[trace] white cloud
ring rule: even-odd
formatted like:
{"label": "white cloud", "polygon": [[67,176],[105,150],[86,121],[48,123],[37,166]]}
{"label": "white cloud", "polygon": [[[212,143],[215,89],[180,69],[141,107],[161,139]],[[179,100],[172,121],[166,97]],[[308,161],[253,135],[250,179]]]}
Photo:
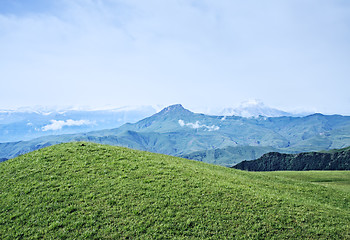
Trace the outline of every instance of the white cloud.
{"label": "white cloud", "polygon": [[181,127],[184,127],[185,125],[184,121],[183,120],[179,120],[178,122]]}
{"label": "white cloud", "polygon": [[94,124],[94,122],[87,120],[75,120],[69,119],[65,121],[61,120],[51,120],[51,124],[47,125],[43,127],[42,126],[42,131],[47,131],[51,130],[53,131],[62,129],[65,126],[76,126],[89,125]]}
{"label": "white cloud", "polygon": [[197,121],[194,123],[186,123],[182,120],[180,119],[178,122],[181,127],[187,126],[192,128],[195,129],[203,128],[209,131],[216,131],[220,129],[220,127],[214,125],[210,126],[206,125],[201,125],[199,121]]}

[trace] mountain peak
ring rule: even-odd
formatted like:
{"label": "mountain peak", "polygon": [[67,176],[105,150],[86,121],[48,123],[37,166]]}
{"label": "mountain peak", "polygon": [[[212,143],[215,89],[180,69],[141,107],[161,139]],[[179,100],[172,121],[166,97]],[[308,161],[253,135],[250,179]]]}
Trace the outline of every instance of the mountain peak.
{"label": "mountain peak", "polygon": [[175,113],[190,113],[192,112],[186,109],[180,104],[174,104],[176,105],[171,105],[165,108],[159,112],[160,114]]}
{"label": "mountain peak", "polygon": [[165,112],[176,111],[180,111],[187,110],[180,104],[173,104],[175,105],[171,105],[169,106],[164,108],[161,112]]}

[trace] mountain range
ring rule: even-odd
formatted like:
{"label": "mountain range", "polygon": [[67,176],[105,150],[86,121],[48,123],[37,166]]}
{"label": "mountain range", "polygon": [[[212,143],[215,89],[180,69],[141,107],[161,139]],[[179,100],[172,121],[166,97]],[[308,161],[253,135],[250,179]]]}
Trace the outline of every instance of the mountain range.
{"label": "mountain range", "polygon": [[[0,142],[6,142],[30,140],[38,137],[52,135],[69,134],[116,128],[126,123],[133,123],[150,116],[161,109],[159,106],[131,106],[116,108],[95,109],[81,108],[48,108],[40,107],[22,108],[14,110],[0,110]],[[260,101],[256,100],[252,100],[241,103],[238,107],[233,108],[228,108],[218,109],[214,111],[207,109],[204,113],[213,115],[251,117],[255,117],[264,116],[268,117],[291,116],[300,116],[263,105],[265,104]]]}
{"label": "mountain range", "polygon": [[177,104],[165,108],[159,112],[135,123],[128,123],[117,128],[84,133],[47,136],[38,138],[28,141],[9,142],[0,144],[0,158],[12,158],[21,154],[62,142],[79,141],[87,141],[105,144],[116,145],[159,153],[190,158],[226,166],[232,166],[244,160],[253,160],[268,152],[275,151],[287,153],[295,153],[307,151],[317,151],[350,146],[350,117],[338,115],[330,115],[314,114],[303,117],[284,116],[280,117],[261,117],[249,118],[237,116],[216,116],[194,113]]}
{"label": "mountain range", "polygon": [[85,132],[118,127],[128,122],[136,122],[157,112],[156,109],[150,106],[142,106],[140,107],[126,107],[113,109],[99,110],[60,109],[24,108],[13,110],[0,110],[0,142],[5,142],[26,140],[30,140],[34,138],[43,136]]}

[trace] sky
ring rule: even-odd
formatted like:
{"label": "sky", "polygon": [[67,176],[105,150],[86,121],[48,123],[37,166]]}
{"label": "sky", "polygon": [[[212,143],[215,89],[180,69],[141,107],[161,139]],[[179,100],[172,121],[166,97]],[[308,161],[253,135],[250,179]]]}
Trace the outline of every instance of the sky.
{"label": "sky", "polygon": [[82,106],[101,107],[106,106],[161,105],[165,106],[180,103],[189,109],[231,107],[250,99],[258,99],[269,106],[288,111],[306,111],[350,115],[350,1],[345,0],[180,0],[23,0],[0,0],[0,109],[5,109],[39,105],[44,106]]}

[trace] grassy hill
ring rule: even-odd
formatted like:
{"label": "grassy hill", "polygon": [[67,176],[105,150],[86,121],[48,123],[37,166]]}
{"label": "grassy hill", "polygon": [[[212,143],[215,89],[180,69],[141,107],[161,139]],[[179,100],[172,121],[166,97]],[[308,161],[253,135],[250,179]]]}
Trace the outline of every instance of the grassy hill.
{"label": "grassy hill", "polygon": [[275,172],[260,172],[259,174],[271,176],[271,175],[285,177],[283,178],[288,178],[297,180],[325,186],[329,188],[334,188],[334,189],[350,193],[350,175],[349,171],[302,171],[304,172],[298,171],[277,171]]}
{"label": "grassy hill", "polygon": [[[57,145],[46,148],[0,163],[0,239],[54,239],[128,239],[249,239],[350,239],[350,193],[336,188],[275,173],[252,173],[169,156],[91,143],[76,142]],[[349,173],[345,173],[345,177],[349,178]]]}

